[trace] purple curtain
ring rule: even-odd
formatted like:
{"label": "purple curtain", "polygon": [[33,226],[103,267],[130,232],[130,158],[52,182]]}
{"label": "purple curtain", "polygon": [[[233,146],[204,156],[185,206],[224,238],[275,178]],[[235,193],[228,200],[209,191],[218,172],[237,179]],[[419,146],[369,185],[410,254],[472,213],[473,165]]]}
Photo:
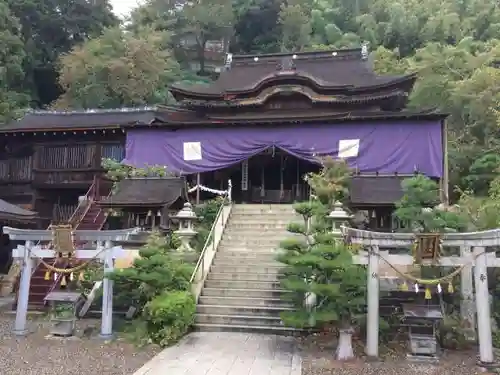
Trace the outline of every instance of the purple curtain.
{"label": "purple curtain", "polygon": [[339,145],[346,140],[355,141],[359,140],[359,149],[346,158],[350,165],[363,173],[398,174],[410,174],[416,171],[435,177],[441,177],[443,172],[442,130],[440,121],[406,121],[397,123],[371,122],[328,124],[305,124],[290,126],[271,126],[264,127],[248,126],[240,126],[213,128],[190,128],[174,130],[164,129],[134,129],[127,131],[126,152],[125,163],[138,167],[149,165],[163,165],[172,170],[186,174],[210,171],[228,167],[259,153],[272,146],[279,148],[301,159],[316,162],[318,156],[340,157]]}

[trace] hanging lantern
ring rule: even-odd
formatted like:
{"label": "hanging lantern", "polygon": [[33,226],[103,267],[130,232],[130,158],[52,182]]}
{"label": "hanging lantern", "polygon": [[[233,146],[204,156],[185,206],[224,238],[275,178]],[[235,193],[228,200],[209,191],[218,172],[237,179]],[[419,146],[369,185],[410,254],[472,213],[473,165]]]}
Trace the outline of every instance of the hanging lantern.
{"label": "hanging lantern", "polygon": [[429,287],[426,287],[425,290],[425,299],[428,300],[432,299],[432,297],[431,292]]}
{"label": "hanging lantern", "polygon": [[85,281],[85,274],[83,271],[79,273],[79,279],[77,279],[81,282]]}
{"label": "hanging lantern", "polygon": [[151,217],[152,216],[152,212],[150,209],[147,214],[147,217]]}
{"label": "hanging lantern", "polygon": [[400,288],[402,292],[403,291],[407,291],[409,290],[408,285],[406,281],[404,281]]}
{"label": "hanging lantern", "polygon": [[448,293],[452,294],[453,292],[454,294],[454,288],[452,283],[451,280],[448,284]]}
{"label": "hanging lantern", "polygon": [[49,281],[50,279],[51,274],[49,270],[48,269],[45,273],[44,278],[44,280]]}
{"label": "hanging lantern", "polygon": [[160,217],[163,215],[161,215],[161,211],[159,209],[157,212],[157,215],[155,216]]}
{"label": "hanging lantern", "polygon": [[65,286],[67,285],[66,276],[63,275],[61,279],[61,283],[60,284],[61,286]]}

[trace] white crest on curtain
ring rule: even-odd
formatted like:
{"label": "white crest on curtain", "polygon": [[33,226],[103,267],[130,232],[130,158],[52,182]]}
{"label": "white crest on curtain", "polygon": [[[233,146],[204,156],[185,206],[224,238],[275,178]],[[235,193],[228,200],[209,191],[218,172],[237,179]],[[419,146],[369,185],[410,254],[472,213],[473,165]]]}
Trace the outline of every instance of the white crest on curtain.
{"label": "white crest on curtain", "polygon": [[183,145],[183,157],[185,161],[195,161],[202,160],[202,153],[201,142],[184,142]]}
{"label": "white crest on curtain", "polygon": [[358,139],[347,139],[345,140],[339,140],[338,149],[338,157],[341,158],[348,158],[357,157],[359,153],[359,146],[360,140]]}

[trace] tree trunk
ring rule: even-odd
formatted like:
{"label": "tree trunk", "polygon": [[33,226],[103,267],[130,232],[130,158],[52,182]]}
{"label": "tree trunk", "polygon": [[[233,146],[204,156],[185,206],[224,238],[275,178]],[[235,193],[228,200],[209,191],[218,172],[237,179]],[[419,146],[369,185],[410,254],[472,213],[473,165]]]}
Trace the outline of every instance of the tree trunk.
{"label": "tree trunk", "polygon": [[337,348],[336,353],[336,359],[343,361],[353,359],[354,355],[352,343],[352,338],[353,330],[350,326],[350,328],[339,329],[339,339]]}

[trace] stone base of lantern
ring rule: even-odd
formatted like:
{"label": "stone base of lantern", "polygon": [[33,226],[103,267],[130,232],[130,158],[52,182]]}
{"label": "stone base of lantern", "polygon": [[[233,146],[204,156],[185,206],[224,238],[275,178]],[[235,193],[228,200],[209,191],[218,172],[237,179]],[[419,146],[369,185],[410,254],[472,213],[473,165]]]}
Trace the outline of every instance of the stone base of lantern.
{"label": "stone base of lantern", "polygon": [[178,230],[173,233],[180,238],[181,244],[177,249],[178,252],[194,252],[194,249],[190,246],[190,242],[192,239],[197,233],[196,231],[184,229],[185,230]]}

